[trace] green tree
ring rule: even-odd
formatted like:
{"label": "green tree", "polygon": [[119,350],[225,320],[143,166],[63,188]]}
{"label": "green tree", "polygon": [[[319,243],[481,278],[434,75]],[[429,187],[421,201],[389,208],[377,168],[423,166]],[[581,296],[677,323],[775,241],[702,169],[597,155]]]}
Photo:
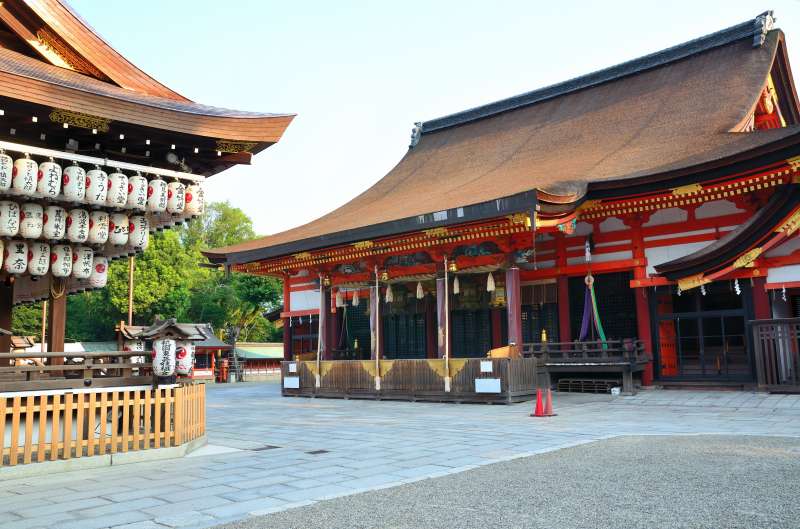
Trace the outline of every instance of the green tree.
{"label": "green tree", "polygon": [[[241,328],[240,341],[265,341],[279,339],[279,333],[272,324],[262,317],[263,313],[280,305],[282,293],[281,282],[274,278],[250,276],[236,273],[227,275],[221,271],[199,266],[205,260],[201,253],[205,249],[235,244],[256,237],[252,222],[242,210],[224,202],[208,204],[205,216],[189,223],[151,236],[149,247],[136,257],[134,276],[134,324],[150,324],[156,316],[175,317],[182,321],[210,323],[218,330],[234,324]],[[68,300],[67,340],[80,341],[101,341],[114,339],[114,328],[116,323],[127,318],[128,298],[128,259],[119,259],[110,264],[107,288],[70,296]],[[14,331],[20,334],[40,334],[40,304],[15,309]]]}

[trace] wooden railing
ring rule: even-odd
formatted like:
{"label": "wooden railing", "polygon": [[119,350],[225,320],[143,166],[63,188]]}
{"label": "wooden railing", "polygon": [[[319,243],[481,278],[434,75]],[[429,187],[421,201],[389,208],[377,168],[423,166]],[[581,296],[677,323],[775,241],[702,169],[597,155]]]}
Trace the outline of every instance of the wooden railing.
{"label": "wooden railing", "polygon": [[79,390],[58,394],[33,394],[10,396],[0,395],[0,439],[2,443],[1,467],[36,462],[52,461],[181,445],[205,435],[205,384],[165,387],[155,389],[117,390]]}
{"label": "wooden railing", "polygon": [[800,318],[757,320],[748,322],[753,341],[758,386],[763,389],[770,390],[800,392],[800,325]]}
{"label": "wooden railing", "polygon": [[[81,387],[116,387],[152,384],[150,357],[149,353],[122,351],[111,352],[93,352],[71,353],[58,352],[46,353],[0,353],[0,391],[23,391],[80,388]],[[64,364],[53,364],[54,359],[63,360]]]}
{"label": "wooden railing", "polygon": [[523,357],[535,357],[542,365],[547,377],[546,384],[550,385],[550,375],[558,373],[563,374],[586,374],[611,373],[618,374],[622,380],[622,391],[630,394],[635,392],[633,375],[644,370],[647,363],[651,361],[642,341],[633,339],[618,340],[575,342],[548,342],[523,344]]}
{"label": "wooden railing", "polygon": [[579,342],[554,342],[528,343],[523,345],[523,356],[532,356],[540,359],[546,363],[573,363],[577,364],[586,363],[631,363],[648,362],[649,358],[646,353],[643,342],[639,340],[629,339],[627,340],[589,341]]}
{"label": "wooden railing", "polygon": [[[282,362],[281,370],[284,395],[415,400],[492,402],[511,402],[529,399],[536,394],[537,362],[534,358],[498,358],[494,359],[470,358],[454,358],[449,361],[450,389],[446,390],[447,367],[443,359],[413,359],[381,360],[378,367],[374,360],[346,360],[320,361],[318,373],[316,361]],[[376,376],[380,373],[380,389],[376,388]],[[315,386],[318,374],[320,386]]]}

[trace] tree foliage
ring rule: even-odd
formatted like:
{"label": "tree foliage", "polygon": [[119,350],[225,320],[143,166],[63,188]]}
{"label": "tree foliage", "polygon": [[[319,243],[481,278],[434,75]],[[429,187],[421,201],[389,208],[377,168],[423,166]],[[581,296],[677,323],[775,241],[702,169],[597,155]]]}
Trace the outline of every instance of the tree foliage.
{"label": "tree foliage", "polygon": [[[240,341],[279,341],[279,331],[261,315],[281,304],[282,292],[280,281],[274,278],[230,274],[198,266],[204,261],[201,250],[235,244],[255,237],[252,221],[244,212],[226,202],[210,203],[203,218],[194,220],[187,226],[178,227],[151,236],[149,248],[135,258],[134,285],[134,324],[150,324],[156,316],[174,317],[183,322],[210,323],[218,332],[233,324],[241,329]],[[67,340],[82,341],[114,340],[114,324],[127,318],[128,300],[128,259],[120,259],[110,264],[107,285],[105,289],[69,296],[67,310]],[[15,307],[13,326],[14,333],[38,336],[41,331],[41,304]]]}

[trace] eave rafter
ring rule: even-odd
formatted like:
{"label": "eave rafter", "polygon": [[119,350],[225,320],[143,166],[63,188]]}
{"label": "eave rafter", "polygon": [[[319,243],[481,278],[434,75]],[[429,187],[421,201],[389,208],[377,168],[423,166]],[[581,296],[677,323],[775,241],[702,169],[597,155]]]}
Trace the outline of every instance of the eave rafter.
{"label": "eave rafter", "polygon": [[800,173],[800,156],[768,170],[714,182],[689,184],[644,196],[621,199],[599,200],[588,200],[578,208],[578,220],[588,222],[597,222],[609,217],[618,217],[636,214],[650,214],[661,209],[695,207],[707,202],[718,200],[735,200],[776,186],[788,184],[797,181]]}
{"label": "eave rafter", "polygon": [[487,240],[498,241],[503,250],[511,250],[511,237],[519,234],[530,233],[529,220],[526,214],[514,214],[484,222],[447,227],[435,228],[391,238],[360,241],[354,243],[321,250],[303,252],[274,259],[234,265],[230,268],[234,271],[258,275],[281,275],[284,271],[309,268],[321,270],[329,270],[336,265],[360,261],[377,264],[385,257],[429,250],[435,260],[460,244],[476,244]]}

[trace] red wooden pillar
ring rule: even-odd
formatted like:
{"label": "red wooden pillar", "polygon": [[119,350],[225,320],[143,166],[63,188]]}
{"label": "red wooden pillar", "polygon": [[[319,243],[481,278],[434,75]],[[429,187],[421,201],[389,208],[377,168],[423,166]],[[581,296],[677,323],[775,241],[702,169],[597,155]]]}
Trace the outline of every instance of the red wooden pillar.
{"label": "red wooden pillar", "polygon": [[437,357],[442,359],[445,355],[445,339],[450,335],[445,328],[446,315],[445,302],[446,301],[445,290],[446,286],[444,277],[436,278],[436,293],[437,315]]}
{"label": "red wooden pillar", "polygon": [[[284,360],[288,361],[292,361],[291,338],[291,332],[290,319],[287,317],[283,319],[283,342]],[[286,313],[290,312],[290,292],[289,277],[288,274],[283,276],[283,304],[284,302],[283,311]]]}
{"label": "red wooden pillar", "polygon": [[[14,283],[6,284],[6,280],[8,276],[0,277],[0,328],[10,331],[12,330],[12,317],[14,289]],[[0,335],[0,352],[8,353],[11,349],[11,336]],[[10,365],[10,359],[2,364]]]}
{"label": "red wooden pillar", "polygon": [[[642,341],[646,353],[651,357],[651,361],[646,365],[642,375],[642,385],[647,386],[652,385],[654,377],[653,354],[653,345],[651,331],[651,321],[649,297],[649,292],[646,287],[636,288],[634,292],[637,312],[637,328],[638,338]],[[644,240],[642,234],[642,219],[635,219],[630,223],[632,234],[633,257],[637,262],[633,272],[634,279],[643,279],[647,278],[646,267],[646,260]]]}
{"label": "red wooden pillar", "polygon": [[[652,360],[653,352],[651,330],[651,325],[649,297],[649,291],[645,288],[635,288],[635,294],[637,317],[637,326],[638,338],[643,342],[645,350]],[[642,384],[646,386],[652,385],[654,376],[653,360],[646,365],[642,375]]]}
{"label": "red wooden pillar", "polygon": [[506,292],[508,327],[508,340],[509,344],[515,344],[521,346],[523,342],[522,337],[521,300],[520,272],[518,267],[514,266],[506,270]]}
{"label": "red wooden pillar", "polygon": [[320,356],[320,359],[326,359],[329,347],[328,340],[328,315],[330,302],[329,291],[320,280],[319,303],[319,307],[317,337]]}
{"label": "red wooden pillar", "polygon": [[765,289],[766,281],[766,277],[754,277],[752,280],[753,284],[752,291],[754,314],[755,319],[768,319],[772,318],[771,306],[767,290]]}
{"label": "red wooden pillar", "polygon": [[[572,340],[571,332],[570,311],[568,277],[561,275],[557,276],[557,300],[559,327],[559,336],[557,341],[568,342]],[[566,239],[563,233],[555,234],[556,252],[556,266],[560,268],[567,266],[566,245]]]}
{"label": "red wooden pillar", "polygon": [[428,295],[424,299],[425,317],[426,339],[426,358],[437,358],[437,328],[436,305],[434,296]]}

